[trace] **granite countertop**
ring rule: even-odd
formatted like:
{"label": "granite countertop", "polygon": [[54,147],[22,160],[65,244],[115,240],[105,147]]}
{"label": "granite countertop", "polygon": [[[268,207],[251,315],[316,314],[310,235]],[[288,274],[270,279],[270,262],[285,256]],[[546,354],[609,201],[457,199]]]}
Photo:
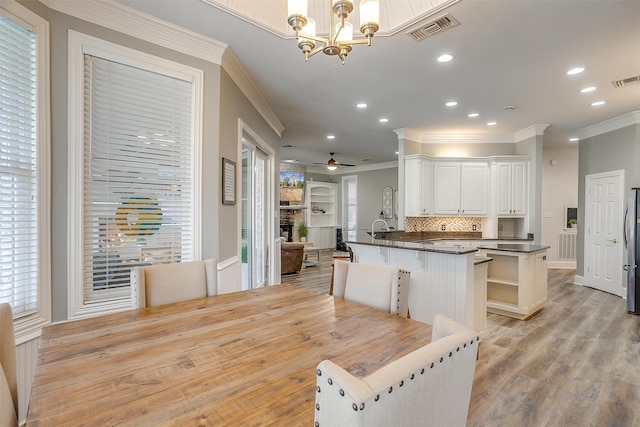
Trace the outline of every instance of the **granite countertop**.
{"label": "granite countertop", "polygon": [[386,247],[400,249],[415,250],[429,252],[450,254],[457,255],[467,254],[477,252],[477,249],[473,248],[465,248],[458,246],[434,246],[433,243],[421,241],[413,241],[391,240],[375,239],[373,238],[369,241],[347,241],[346,244],[359,244],[380,247]]}
{"label": "granite countertop", "polygon": [[521,242],[529,242],[533,240],[516,238],[482,239],[482,232],[407,232],[399,230],[392,231],[379,231],[375,232],[371,240],[347,241],[346,243],[403,249],[459,255],[477,252],[477,248],[465,248],[457,245],[445,246],[434,245],[434,242],[445,240],[469,240],[490,242],[510,240]]}
{"label": "granite countertop", "polygon": [[479,249],[483,249],[492,250],[512,252],[527,253],[532,253],[546,250],[550,248],[550,246],[539,245],[529,244],[487,244],[485,245],[479,246]]}

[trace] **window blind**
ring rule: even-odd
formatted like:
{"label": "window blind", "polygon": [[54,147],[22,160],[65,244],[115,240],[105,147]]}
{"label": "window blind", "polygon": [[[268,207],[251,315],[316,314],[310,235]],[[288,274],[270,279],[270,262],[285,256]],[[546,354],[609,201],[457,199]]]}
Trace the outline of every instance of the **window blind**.
{"label": "window blind", "polygon": [[192,208],[193,184],[192,83],[90,55],[84,55],[85,93],[83,228],[83,280],[85,303],[99,302],[130,297],[129,280],[131,268],[135,266],[191,260],[193,239]]}
{"label": "window blind", "polygon": [[9,302],[16,318],[38,311],[38,209],[37,150],[36,37],[34,33],[0,14],[0,100],[0,302]]}

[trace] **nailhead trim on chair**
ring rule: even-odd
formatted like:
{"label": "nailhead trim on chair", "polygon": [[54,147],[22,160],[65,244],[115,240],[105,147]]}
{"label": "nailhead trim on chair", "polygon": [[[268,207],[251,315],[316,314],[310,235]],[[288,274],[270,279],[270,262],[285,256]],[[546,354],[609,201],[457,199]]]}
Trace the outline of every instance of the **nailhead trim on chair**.
{"label": "nailhead trim on chair", "polygon": [[[366,403],[362,402],[359,408],[355,401],[352,405],[353,411],[364,410],[365,408],[365,404]],[[373,400],[377,403],[380,399],[380,394],[377,394]],[[344,396],[345,394],[344,390],[340,387],[339,392],[340,396]],[[474,340],[469,343],[471,347],[474,342],[479,342],[479,336]],[[399,387],[403,387],[404,384],[404,380],[399,380]],[[322,371],[319,369],[317,369],[317,375],[322,377]],[[393,386],[389,386],[388,393],[393,393]],[[316,386],[317,393],[321,392],[320,386]],[[410,377],[412,381],[415,377],[415,373],[412,373]],[[333,383],[332,379],[328,378],[329,385],[332,385]],[[420,370],[421,376],[425,371],[425,367]],[[434,367],[435,363],[432,362],[430,366],[431,370]],[[443,363],[444,357],[440,357],[440,363]],[[316,410],[320,410],[319,404],[316,404]],[[449,352],[449,357],[453,357],[453,352]],[[319,423],[315,422],[315,427],[319,427]],[[466,341],[462,347],[465,348],[467,347]],[[456,352],[460,352],[460,347],[457,347]]]}

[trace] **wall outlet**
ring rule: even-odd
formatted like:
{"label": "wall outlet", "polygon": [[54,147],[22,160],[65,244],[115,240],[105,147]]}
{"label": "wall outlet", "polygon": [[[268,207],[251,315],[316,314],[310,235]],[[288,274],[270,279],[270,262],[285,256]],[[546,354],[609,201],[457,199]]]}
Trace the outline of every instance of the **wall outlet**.
{"label": "wall outlet", "polygon": [[444,231],[446,231],[446,224],[442,224],[441,226],[441,230]]}
{"label": "wall outlet", "polygon": [[472,231],[476,231],[477,230],[477,226],[478,225],[474,224],[472,226]]}

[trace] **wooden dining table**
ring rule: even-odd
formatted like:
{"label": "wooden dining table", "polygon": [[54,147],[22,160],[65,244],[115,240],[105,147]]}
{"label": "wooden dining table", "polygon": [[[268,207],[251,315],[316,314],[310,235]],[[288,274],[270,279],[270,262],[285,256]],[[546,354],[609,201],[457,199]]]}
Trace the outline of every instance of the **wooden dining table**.
{"label": "wooden dining table", "polygon": [[431,341],[431,326],[293,285],[279,285],[49,325],[43,331],[26,422],[27,426],[202,426],[312,426],[314,417],[316,367],[323,359],[330,359],[357,377],[365,376]]}

